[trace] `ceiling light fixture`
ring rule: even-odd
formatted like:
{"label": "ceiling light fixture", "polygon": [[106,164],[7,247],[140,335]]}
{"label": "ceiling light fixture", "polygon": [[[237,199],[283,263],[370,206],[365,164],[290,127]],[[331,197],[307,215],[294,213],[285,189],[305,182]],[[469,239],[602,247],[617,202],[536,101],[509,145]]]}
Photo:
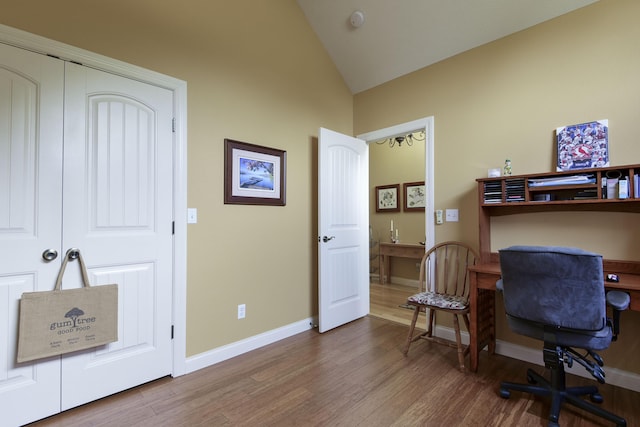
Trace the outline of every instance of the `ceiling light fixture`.
{"label": "ceiling light fixture", "polygon": [[420,131],[388,138],[380,141],[376,141],[376,144],[382,145],[383,144],[388,143],[390,147],[394,147],[397,143],[400,148],[404,142],[409,146],[413,146],[414,141],[425,141],[425,130]]}

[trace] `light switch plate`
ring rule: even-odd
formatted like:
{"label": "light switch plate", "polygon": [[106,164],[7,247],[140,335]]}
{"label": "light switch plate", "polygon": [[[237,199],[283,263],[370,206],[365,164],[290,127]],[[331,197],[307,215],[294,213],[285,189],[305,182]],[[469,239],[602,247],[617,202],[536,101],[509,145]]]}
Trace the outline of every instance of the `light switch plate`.
{"label": "light switch plate", "polygon": [[449,222],[458,222],[458,209],[446,209],[446,221]]}
{"label": "light switch plate", "polygon": [[187,211],[187,223],[192,224],[198,223],[197,222],[197,208],[188,208]]}

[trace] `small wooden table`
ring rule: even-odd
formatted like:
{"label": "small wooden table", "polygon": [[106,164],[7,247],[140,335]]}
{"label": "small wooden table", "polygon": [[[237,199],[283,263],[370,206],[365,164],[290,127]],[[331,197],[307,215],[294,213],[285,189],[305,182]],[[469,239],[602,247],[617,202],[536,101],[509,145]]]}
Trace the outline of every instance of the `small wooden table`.
{"label": "small wooden table", "polygon": [[388,277],[389,283],[391,278],[390,257],[398,257],[416,259],[421,260],[425,253],[425,246],[418,244],[384,243],[380,243],[379,247],[380,265],[380,284],[384,284],[385,278],[385,272]]}

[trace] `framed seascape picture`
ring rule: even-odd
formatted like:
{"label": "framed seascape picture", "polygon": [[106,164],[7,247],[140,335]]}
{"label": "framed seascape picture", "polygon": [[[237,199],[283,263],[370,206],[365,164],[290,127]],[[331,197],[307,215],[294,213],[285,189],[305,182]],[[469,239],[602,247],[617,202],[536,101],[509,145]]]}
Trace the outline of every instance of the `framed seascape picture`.
{"label": "framed seascape picture", "polygon": [[284,206],[286,202],[286,151],[256,145],[229,139],[225,139],[224,174],[224,204],[269,205]]}
{"label": "framed seascape picture", "polygon": [[556,129],[557,151],[557,161],[556,170],[557,172],[592,168],[609,167],[608,124],[608,120],[599,120],[591,122],[561,127]]}
{"label": "framed seascape picture", "polygon": [[388,185],[375,187],[376,197],[376,212],[396,212],[400,211],[399,198],[399,184],[394,184],[392,185]]}
{"label": "framed seascape picture", "polygon": [[426,189],[424,180],[419,182],[403,183],[404,203],[404,211],[409,212],[424,212],[426,205]]}

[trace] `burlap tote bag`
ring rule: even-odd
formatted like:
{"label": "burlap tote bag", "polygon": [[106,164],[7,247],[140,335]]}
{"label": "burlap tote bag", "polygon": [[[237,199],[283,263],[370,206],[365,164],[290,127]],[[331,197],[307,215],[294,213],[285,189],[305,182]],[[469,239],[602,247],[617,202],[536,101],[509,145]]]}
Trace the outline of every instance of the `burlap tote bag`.
{"label": "burlap tote bag", "polygon": [[[53,291],[33,292],[23,292],[20,302],[17,363],[24,362],[90,348],[117,341],[118,319],[118,291],[117,284],[90,286],[88,275],[84,261],[79,251],[73,249],[68,251],[62,264]],[[65,290],[61,289],[63,276],[68,262],[77,256],[84,287]]]}

